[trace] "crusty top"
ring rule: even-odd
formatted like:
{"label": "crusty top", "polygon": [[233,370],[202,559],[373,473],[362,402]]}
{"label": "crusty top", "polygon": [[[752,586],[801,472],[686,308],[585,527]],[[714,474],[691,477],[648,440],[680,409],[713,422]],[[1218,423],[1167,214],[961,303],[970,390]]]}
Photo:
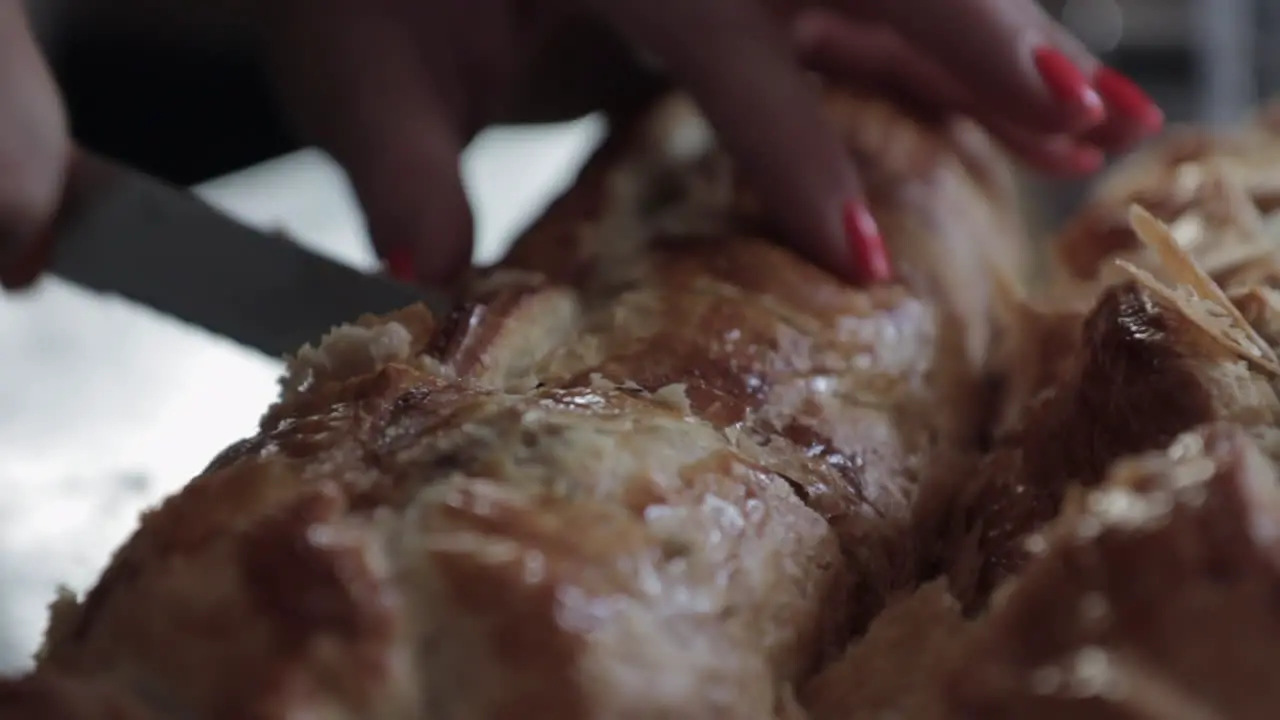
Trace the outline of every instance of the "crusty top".
{"label": "crusty top", "polygon": [[1199,127],[1179,127],[1124,161],[1096,187],[1088,202],[1059,235],[1055,244],[1061,280],[1077,283],[1097,279],[1114,282],[1123,277],[1109,271],[1114,258],[1140,260],[1142,246],[1128,223],[1129,205],[1136,202],[1164,222],[1210,273],[1223,280],[1234,280],[1229,275],[1246,267],[1253,273],[1280,271],[1269,257],[1269,243],[1260,243],[1259,235],[1273,225],[1280,208],[1280,100],[1265,107],[1241,128],[1212,130]]}
{"label": "crusty top", "polygon": [[801,690],[799,701],[811,720],[1073,719],[1162,720],[1270,719],[1280,711],[1274,668],[1280,659],[1280,393],[1280,280],[1272,185],[1280,144],[1271,110],[1237,133],[1175,135],[1140,155],[1101,185],[1094,201],[1063,234],[1063,284],[1035,299],[1014,354],[1032,370],[1012,377],[992,449],[970,476],[949,475],[925,486],[917,503],[921,536],[932,540],[942,578],[894,600],[847,651]]}
{"label": "crusty top", "polygon": [[1008,173],[972,126],[923,124],[888,103],[832,96],[830,108],[858,158],[904,282],[867,291],[847,287],[780,247],[697,116],[677,100],[613,137],[500,267],[478,273],[450,318],[415,308],[346,325],[296,355],[258,434],[228,449],[182,492],[148,515],[87,597],[59,599],[37,672],[0,686],[0,717],[70,720],[202,718],[758,718],[778,720],[1072,720],[1272,720],[1280,706],[1280,471],[1280,278],[1269,162],[1280,150],[1273,109],[1236,135],[1177,134],[1119,170],[1062,238],[1056,286],[1027,298],[1017,285],[1019,249]]}
{"label": "crusty top", "polygon": [[970,127],[929,127],[882,103],[833,96],[830,110],[846,132],[905,283],[867,290],[848,287],[777,245],[692,109],[677,100],[608,144],[499,268],[479,273],[453,315],[434,319],[421,307],[348,325],[298,353],[258,433],[226,451],[182,491],[149,514],[88,596],[59,600],[36,676],[0,692],[0,702],[67,704],[67,692],[108,693],[126,718],[773,718],[798,712],[792,691],[870,620],[893,591],[914,586],[922,570],[912,508],[920,483],[976,452],[990,408],[986,394],[1017,282],[1018,243],[1007,176],[993,151]]}

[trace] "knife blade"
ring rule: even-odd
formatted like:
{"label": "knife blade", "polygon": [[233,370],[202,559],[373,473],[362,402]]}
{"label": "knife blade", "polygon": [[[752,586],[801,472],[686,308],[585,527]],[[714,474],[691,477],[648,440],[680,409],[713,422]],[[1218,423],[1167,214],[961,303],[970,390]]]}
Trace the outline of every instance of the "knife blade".
{"label": "knife blade", "polygon": [[49,263],[51,272],[86,288],[125,297],[274,357],[288,355],[337,326],[367,313],[387,313],[422,301],[440,318],[452,308],[446,294],[367,274],[314,253],[280,234],[263,232],[232,219],[188,191],[100,157],[85,154],[77,161],[76,180],[70,186],[52,236]]}

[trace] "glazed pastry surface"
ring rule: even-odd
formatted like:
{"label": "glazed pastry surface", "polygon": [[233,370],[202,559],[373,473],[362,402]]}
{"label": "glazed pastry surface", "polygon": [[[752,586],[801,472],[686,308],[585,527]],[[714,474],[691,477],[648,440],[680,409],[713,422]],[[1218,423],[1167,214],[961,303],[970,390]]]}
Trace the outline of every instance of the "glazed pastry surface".
{"label": "glazed pastry surface", "polygon": [[1237,133],[1175,132],[1114,172],[1056,243],[1053,283],[1030,291],[1020,285],[1024,248],[1010,171],[982,133],[965,123],[922,122],[888,101],[832,95],[828,104],[860,166],[901,280],[887,287],[853,289],[783,248],[697,114],[677,98],[615,134],[499,267],[478,272],[452,316],[437,319],[421,308],[358,320],[299,352],[257,434],[228,449],[180,493],[149,514],[86,597],[59,599],[36,672],[0,685],[0,717],[117,720],[328,718],[754,718],[785,720],[1269,719],[1280,713],[1280,605],[1280,398],[1280,275],[1277,271],[1280,137],[1270,109]]}
{"label": "glazed pastry surface", "polygon": [[575,186],[517,243],[507,262],[479,274],[451,317],[435,319],[420,307],[342,327],[296,357],[258,434],[227,450],[179,494],[152,512],[86,598],[59,601],[36,677],[8,694],[58,695],[75,682],[116,695],[139,718],[772,718],[794,710],[794,689],[839,652],[897,590],[914,587],[922,570],[912,511],[920,484],[976,453],[989,405],[988,360],[1008,314],[1001,288],[1016,281],[1018,236],[1001,158],[969,128],[925,126],[883,102],[832,96],[830,105],[868,179],[872,200],[904,282],[867,290],[847,286],[780,246],[692,107],[675,99],[601,149]]}

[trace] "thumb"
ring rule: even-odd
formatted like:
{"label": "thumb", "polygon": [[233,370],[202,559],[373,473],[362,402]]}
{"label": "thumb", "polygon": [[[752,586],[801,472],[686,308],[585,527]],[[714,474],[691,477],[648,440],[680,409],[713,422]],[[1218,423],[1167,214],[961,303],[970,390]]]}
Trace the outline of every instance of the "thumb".
{"label": "thumb", "polygon": [[56,213],[70,150],[65,113],[57,88],[35,42],[22,2],[0,2],[0,169],[0,259],[7,259],[20,254]]}

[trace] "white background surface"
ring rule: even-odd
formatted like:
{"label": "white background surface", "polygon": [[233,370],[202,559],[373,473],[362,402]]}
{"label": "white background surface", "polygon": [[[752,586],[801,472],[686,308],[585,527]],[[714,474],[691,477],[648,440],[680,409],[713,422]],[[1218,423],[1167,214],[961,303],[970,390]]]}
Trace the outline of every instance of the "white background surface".
{"label": "white background surface", "polygon": [[[53,278],[25,296],[0,296],[0,674],[25,668],[45,626],[47,605],[59,583],[80,592],[92,585],[115,547],[131,533],[139,512],[178,489],[223,447],[253,431],[257,418],[274,396],[279,363],[170,319],[119,300],[89,294]],[[567,125],[530,129],[496,129],[480,137],[463,158],[463,174],[474,201],[477,226],[477,262],[486,264],[500,257],[508,241],[568,182],[604,130],[597,117]],[[285,228],[313,248],[359,267],[375,267],[358,212],[344,179],[325,156],[304,151],[202,186],[198,192],[226,211],[252,224]]]}

